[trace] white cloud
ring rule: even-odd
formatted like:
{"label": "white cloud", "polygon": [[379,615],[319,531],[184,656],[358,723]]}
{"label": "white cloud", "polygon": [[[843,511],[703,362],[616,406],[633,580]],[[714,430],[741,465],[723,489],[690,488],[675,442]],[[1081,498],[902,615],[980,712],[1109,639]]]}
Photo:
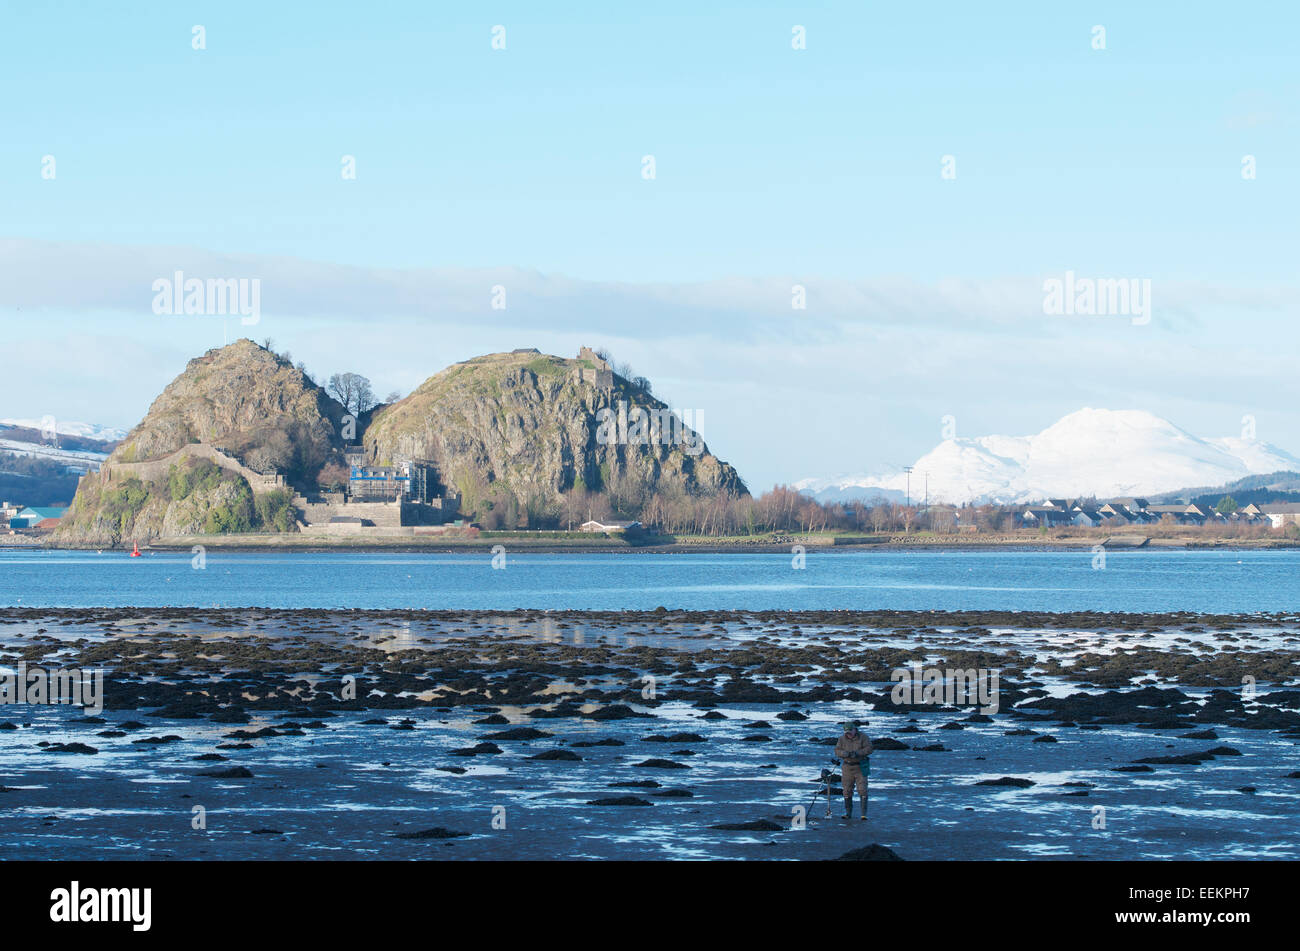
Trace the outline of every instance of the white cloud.
{"label": "white cloud", "polygon": [[[584,281],[517,268],[391,270],[178,247],[141,247],[0,240],[0,314],[8,339],[50,346],[50,353],[35,360],[10,360],[0,383],[0,414],[60,416],[129,427],[191,356],[222,343],[223,333],[273,338],[319,376],[347,368],[370,375],[378,392],[408,391],[451,362],[484,352],[530,346],[567,355],[583,344],[606,346],[654,381],[674,405],[705,412],[704,437],[757,488],[807,475],[866,470],[913,457],[933,445],[939,416],[958,414],[965,431],[1034,431],[1082,405],[1140,408],[1193,423],[1199,432],[1232,432],[1245,412],[1270,420],[1272,442],[1300,445],[1300,425],[1290,408],[1300,404],[1290,340],[1300,301],[1296,285],[1239,286],[1153,280],[1154,317],[1145,327],[1124,319],[1044,317],[1041,275],[925,284],[902,277],[821,281],[811,277],[728,278],[680,285]],[[262,280],[262,322],[252,329],[201,317],[158,317],[151,310],[153,280],[177,271],[196,277],[256,277]],[[791,284],[808,287],[808,310],[791,309]],[[507,287],[507,309],[492,310],[490,292],[496,283]]]}

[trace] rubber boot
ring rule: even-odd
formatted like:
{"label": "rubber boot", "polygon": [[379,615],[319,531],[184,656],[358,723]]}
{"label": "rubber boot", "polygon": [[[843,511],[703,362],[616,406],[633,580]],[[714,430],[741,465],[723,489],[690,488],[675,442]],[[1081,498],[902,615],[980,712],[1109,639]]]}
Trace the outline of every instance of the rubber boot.
{"label": "rubber boot", "polygon": [[847,819],[851,819],[852,809],[852,796],[844,798],[845,807],[844,818]]}

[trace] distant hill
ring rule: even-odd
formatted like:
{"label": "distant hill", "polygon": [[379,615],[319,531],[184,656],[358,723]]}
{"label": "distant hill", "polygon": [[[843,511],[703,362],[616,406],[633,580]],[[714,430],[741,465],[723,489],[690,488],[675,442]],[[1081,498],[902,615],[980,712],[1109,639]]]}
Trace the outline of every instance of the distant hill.
{"label": "distant hill", "polygon": [[0,500],[32,506],[65,506],[74,497],[80,473],[93,469],[108,456],[124,433],[90,424],[59,422],[55,427],[56,436],[42,429],[42,422],[33,420],[0,419]]}
{"label": "distant hill", "polygon": [[[53,429],[59,438],[60,444],[69,444],[76,448],[89,448],[97,446],[114,446],[126,436],[126,432],[120,429],[99,424],[63,420],[55,420]],[[45,424],[42,420],[28,418],[24,419],[6,418],[0,420],[0,433],[7,429],[24,429],[30,432],[40,432]]]}
{"label": "distant hill", "polygon": [[[113,431],[115,438],[99,438],[65,432],[61,425],[57,427],[56,435],[52,438],[50,433],[43,431],[40,422],[5,420],[0,422],[0,452],[34,456],[67,461],[73,464],[86,461],[98,462],[107,457],[119,443],[122,436]],[[70,424],[80,429],[91,429],[84,424]]]}
{"label": "distant hill", "polygon": [[870,504],[887,503],[895,503],[904,504],[907,500],[906,491],[885,488],[869,483],[874,480],[854,481],[850,476],[842,480],[803,480],[794,486],[797,490],[823,504],[862,502]]}
{"label": "distant hill", "polygon": [[[1147,496],[1180,491],[1188,485],[1211,486],[1282,470],[1300,470],[1300,458],[1267,443],[1233,437],[1204,439],[1146,411],[1085,408],[1067,415],[1043,431],[1029,436],[983,436],[946,439],[914,463],[911,479],[911,497],[914,502],[922,495],[927,475],[930,502],[1019,504],[1053,497],[1088,497]],[[831,488],[842,498],[857,489],[861,498],[906,491],[907,476],[899,470],[885,475],[833,480],[805,479],[794,486],[817,499]]]}
{"label": "distant hill", "polygon": [[35,507],[66,506],[74,496],[78,485],[79,475],[69,471],[65,464],[41,458],[0,453],[0,500]]}
{"label": "distant hill", "polygon": [[1217,487],[1205,486],[1186,488],[1154,497],[1148,501],[1159,503],[1172,503],[1186,500],[1192,503],[1213,508],[1226,496],[1231,496],[1238,506],[1271,502],[1300,502],[1300,472],[1285,470],[1266,474],[1249,476]]}

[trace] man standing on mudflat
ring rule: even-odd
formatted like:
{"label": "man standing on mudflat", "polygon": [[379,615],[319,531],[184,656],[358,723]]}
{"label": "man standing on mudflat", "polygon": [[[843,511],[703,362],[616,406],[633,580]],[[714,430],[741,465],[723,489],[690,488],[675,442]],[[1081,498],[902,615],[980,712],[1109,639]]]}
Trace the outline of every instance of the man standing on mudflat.
{"label": "man standing on mudflat", "polygon": [[853,790],[856,784],[862,806],[861,820],[867,820],[867,804],[868,788],[863,767],[868,765],[866,759],[872,752],[872,744],[865,734],[859,733],[857,721],[848,721],[843,724],[844,733],[835,745],[834,756],[842,762],[842,785],[845,807],[844,819],[851,819]]}

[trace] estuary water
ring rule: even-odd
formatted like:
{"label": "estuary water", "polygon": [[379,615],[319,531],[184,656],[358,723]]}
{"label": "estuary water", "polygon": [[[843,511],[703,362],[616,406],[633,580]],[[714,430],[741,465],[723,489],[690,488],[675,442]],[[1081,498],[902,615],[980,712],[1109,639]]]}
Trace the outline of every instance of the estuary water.
{"label": "estuary water", "polygon": [[659,607],[693,610],[981,610],[1242,613],[1300,611],[1300,551],[1107,551],[1103,565],[1089,549],[1070,551],[965,551],[809,552],[801,569],[790,554],[511,554],[495,559],[489,554],[208,552],[202,560],[188,553],[149,553],[138,559],[119,552],[0,550],[0,607],[246,607],[342,609],[453,609],[650,610]]}

